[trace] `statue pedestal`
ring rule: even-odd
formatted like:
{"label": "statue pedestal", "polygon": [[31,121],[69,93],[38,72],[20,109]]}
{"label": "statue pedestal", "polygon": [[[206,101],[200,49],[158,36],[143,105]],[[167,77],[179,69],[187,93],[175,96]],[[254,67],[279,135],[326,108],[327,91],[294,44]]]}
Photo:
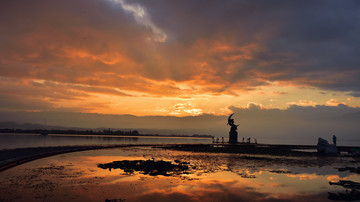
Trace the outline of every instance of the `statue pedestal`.
{"label": "statue pedestal", "polygon": [[229,143],[237,143],[238,141],[238,135],[237,131],[230,131],[229,134]]}

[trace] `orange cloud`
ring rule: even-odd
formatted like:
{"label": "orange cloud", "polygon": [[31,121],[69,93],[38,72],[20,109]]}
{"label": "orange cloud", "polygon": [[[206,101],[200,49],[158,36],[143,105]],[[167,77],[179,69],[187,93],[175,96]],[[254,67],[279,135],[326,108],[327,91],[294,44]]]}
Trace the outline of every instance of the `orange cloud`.
{"label": "orange cloud", "polygon": [[[185,17],[182,12],[176,12],[183,7],[176,6],[167,17],[175,20],[169,24],[170,20],[165,21],[155,7],[173,3],[149,4],[144,2],[128,3],[121,1],[77,1],[70,6],[61,1],[39,1],[35,0],[33,4],[24,6],[22,2],[9,2],[3,4],[0,25],[7,28],[2,32],[0,51],[0,77],[15,80],[6,83],[7,88],[3,87],[1,96],[26,96],[30,99],[37,99],[50,105],[63,105],[65,100],[83,101],[92,98],[94,103],[114,103],[108,106],[115,106],[115,102],[120,102],[117,97],[137,97],[141,99],[158,98],[159,109],[171,112],[170,108],[181,102],[171,102],[166,99],[198,98],[196,99],[218,98],[215,102],[220,103],[216,110],[201,108],[194,102],[190,103],[193,107],[184,107],[181,113],[186,114],[216,113],[235,103],[241,102],[242,107],[251,100],[269,106],[260,97],[270,94],[258,89],[269,86],[269,92],[279,95],[272,86],[314,87],[349,92],[358,90],[358,68],[350,68],[351,65],[340,68],[333,66],[330,72],[323,68],[332,63],[319,65],[318,61],[327,61],[337,57],[328,57],[324,60],[303,57],[313,49],[302,47],[306,52],[282,49],[298,46],[284,46],[289,39],[282,39],[289,34],[281,33],[283,26],[297,23],[282,23],[288,18],[280,17],[270,23],[258,22],[263,26],[253,26],[253,15],[234,16],[230,19],[221,19],[228,15],[220,8],[218,17],[202,19],[204,10],[190,13]],[[286,103],[313,107],[318,101],[299,100],[298,102],[289,102],[291,94],[286,94],[282,106]],[[328,105],[335,106],[342,103],[329,99]],[[262,7],[257,6],[259,16],[264,14]],[[30,88],[28,84],[21,84],[25,80],[35,85]],[[115,96],[100,102],[105,96]],[[231,6],[227,9],[243,9]],[[170,9],[158,9],[165,13]]]}
{"label": "orange cloud", "polygon": [[291,105],[306,106],[316,106],[317,104],[316,102],[308,100],[298,100],[300,101],[293,102],[289,102],[286,104]]}
{"label": "orange cloud", "polygon": [[339,106],[337,105],[341,104],[345,105],[346,103],[345,102],[341,102],[337,100],[333,99],[328,100],[326,103],[328,106]]}

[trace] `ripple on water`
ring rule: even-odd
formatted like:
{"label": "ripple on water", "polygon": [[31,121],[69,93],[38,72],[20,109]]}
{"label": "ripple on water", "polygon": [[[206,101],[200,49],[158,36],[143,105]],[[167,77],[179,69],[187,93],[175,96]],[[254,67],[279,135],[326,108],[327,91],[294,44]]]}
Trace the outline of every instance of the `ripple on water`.
{"label": "ripple on water", "polygon": [[[34,161],[13,168],[0,173],[0,201],[103,201],[107,200],[120,201],[183,201],[231,201],[244,200],[251,201],[264,200],[321,201],[335,199],[341,193],[345,194],[346,187],[340,185],[343,181],[360,182],[359,174],[345,170],[341,172],[338,168],[358,167],[360,162],[351,162],[351,158],[328,158],[324,159],[316,157],[282,157],[258,155],[250,155],[203,153],[176,151],[143,147],[129,148],[87,151],[63,154]],[[356,188],[352,187],[352,194],[356,196]]]}

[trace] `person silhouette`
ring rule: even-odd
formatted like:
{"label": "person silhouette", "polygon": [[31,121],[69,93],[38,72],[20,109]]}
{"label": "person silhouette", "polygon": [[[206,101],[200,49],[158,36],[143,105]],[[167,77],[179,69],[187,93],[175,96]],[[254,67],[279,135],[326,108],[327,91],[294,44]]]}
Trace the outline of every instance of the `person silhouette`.
{"label": "person silhouette", "polygon": [[336,147],[337,138],[334,134],[333,136],[333,142]]}

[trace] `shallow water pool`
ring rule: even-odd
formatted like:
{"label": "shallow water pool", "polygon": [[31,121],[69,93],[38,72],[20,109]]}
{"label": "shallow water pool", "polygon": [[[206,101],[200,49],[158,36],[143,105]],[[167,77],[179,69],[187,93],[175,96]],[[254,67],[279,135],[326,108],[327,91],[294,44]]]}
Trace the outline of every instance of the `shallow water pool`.
{"label": "shallow water pool", "polygon": [[[360,164],[347,157],[336,157],[326,158],[310,157],[306,158],[246,155],[185,152],[143,147],[130,147],[125,148],[68,153],[37,160],[15,167],[0,173],[0,201],[123,201],[264,201],[286,200],[295,201],[322,201],[331,199],[329,192],[336,195],[340,193],[346,194],[346,189],[340,185],[330,185],[329,182],[337,182],[344,180],[355,182],[360,182],[359,174],[347,171],[341,172],[337,169],[348,166],[358,167]],[[153,172],[147,173],[140,162],[148,161],[153,162],[169,162],[165,165],[186,165],[186,170],[179,170],[175,167],[164,174],[156,171],[160,169],[156,163],[148,165]],[[107,164],[115,161],[126,162],[122,168],[100,168],[98,164]],[[136,168],[125,167],[130,163],[135,162]]]}

